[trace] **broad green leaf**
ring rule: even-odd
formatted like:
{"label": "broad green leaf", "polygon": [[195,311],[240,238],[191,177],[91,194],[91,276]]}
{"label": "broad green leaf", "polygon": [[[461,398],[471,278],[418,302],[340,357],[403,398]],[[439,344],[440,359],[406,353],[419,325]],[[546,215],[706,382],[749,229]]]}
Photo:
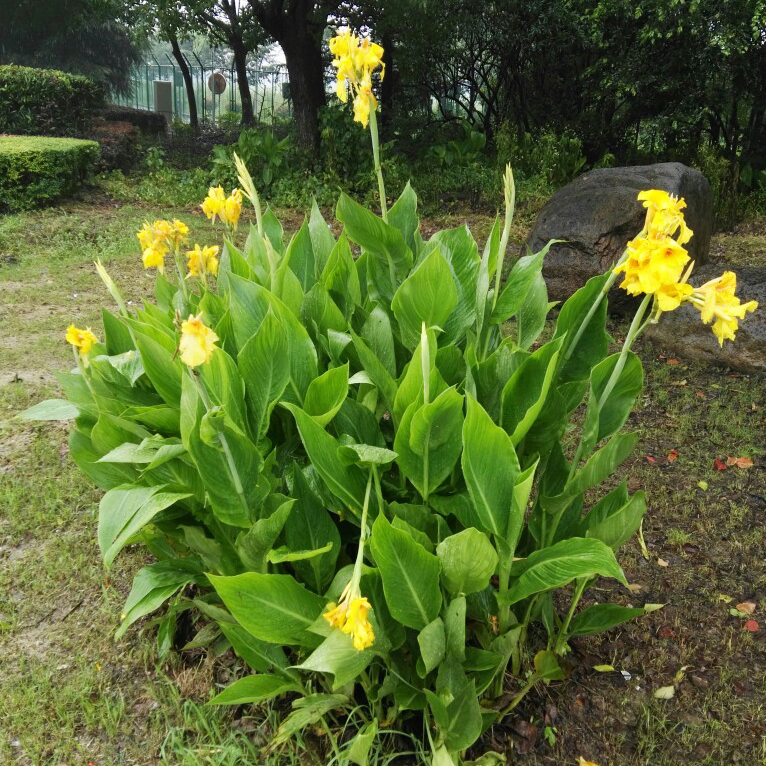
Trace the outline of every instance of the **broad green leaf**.
{"label": "broad green leaf", "polygon": [[415,402],[407,408],[395,436],[394,449],[398,454],[397,463],[406,476],[424,497],[428,497],[448,477],[459,457],[462,447],[460,435],[463,423],[463,398],[453,387],[443,392],[428,404],[420,406]]}
{"label": "broad green leaf", "polygon": [[251,572],[231,577],[207,576],[226,606],[242,627],[258,639],[275,644],[285,644],[312,647],[317,645],[319,637],[309,632],[309,628],[323,612],[327,600],[307,590],[290,575],[282,574],[265,574]]}
{"label": "broad green leaf", "polygon": [[565,493],[568,497],[573,497],[595,486],[611,475],[614,471],[629,455],[632,451],[638,438],[638,432],[619,434],[611,438],[606,445],[592,455],[586,463],[574,476],[573,480],[567,486]]}
{"label": "broad green leaf", "polygon": [[365,480],[359,468],[353,465],[349,466],[340,460],[337,454],[338,442],[318,424],[303,410],[291,404],[283,403],[286,408],[293,414],[305,449],[312,463],[330,491],[354,513],[360,515],[362,510],[365,487]]}
{"label": "broad green leaf", "polygon": [[388,223],[401,232],[405,242],[415,256],[422,244],[418,230],[419,224],[417,213],[417,197],[408,180],[398,200],[392,205],[388,212]]}
{"label": "broad green leaf", "polygon": [[445,656],[446,648],[446,642],[445,627],[441,618],[438,617],[423,628],[419,633],[417,638],[421,656],[425,669],[426,674],[430,672],[439,665]]}
{"label": "broad green leaf", "polygon": [[304,410],[320,427],[325,427],[335,416],[342,405],[348,394],[348,378],[349,366],[347,362],[344,366],[329,369],[311,382],[307,390],[304,402]]}
{"label": "broad green leaf", "polygon": [[179,501],[189,497],[188,493],[183,494],[158,491],[161,487],[138,487],[127,485],[109,490],[102,498],[99,507],[98,542],[106,567],[110,567],[119,551],[148,523],[159,513]]}
{"label": "broad green leaf", "polygon": [[576,616],[572,622],[568,632],[568,636],[589,635],[609,630],[625,622],[645,614],[645,610],[641,608],[630,608],[608,603],[593,605],[585,609]]}
{"label": "broad green leaf", "polygon": [[454,595],[468,594],[483,590],[488,584],[497,567],[498,559],[497,553],[485,533],[471,527],[443,540],[435,549],[441,564],[443,582],[448,591]]}
{"label": "broad green leaf", "polygon": [[374,660],[376,645],[362,651],[357,651],[353,646],[351,636],[344,633],[339,630],[332,630],[324,640],[301,664],[296,667],[302,670],[309,670],[319,673],[331,673],[334,677],[333,690],[338,690],[357,678],[362,671]]}
{"label": "broad green leaf", "polygon": [[[513,503],[515,482],[520,470],[517,456],[510,438],[503,428],[495,425],[484,409],[474,398],[468,396],[467,411],[462,434],[463,443],[462,466],[465,479],[478,522],[483,530],[501,539],[505,538],[509,525],[511,511],[520,511]],[[520,509],[522,521],[525,509],[524,505]]]}
{"label": "broad green leaf", "polygon": [[320,279],[322,283],[342,312],[346,320],[350,319],[356,305],[362,304],[360,282],[347,237],[343,233],[333,249],[322,273]]}
{"label": "broad green leaf", "polygon": [[245,661],[250,669],[260,672],[264,672],[273,668],[282,669],[287,667],[287,659],[283,650],[279,647],[256,638],[236,622],[227,622],[219,620],[218,626],[229,641],[237,655]]}
{"label": "broad green leaf", "polygon": [[335,240],[331,231],[324,219],[318,207],[315,199],[312,199],[312,205],[308,225],[316,271],[317,274],[321,274],[335,245]]}
{"label": "broad green leaf", "polygon": [[369,465],[379,465],[383,466],[388,465],[394,461],[398,455],[394,452],[384,448],[366,444],[352,444],[340,447],[338,451],[339,457],[348,464],[355,464],[359,463]]}
{"label": "broad green leaf", "polygon": [[376,717],[371,722],[367,724],[358,731],[345,754],[349,762],[361,766],[368,766],[369,760],[369,752],[377,736],[378,728],[378,722]]}
{"label": "broad green leaf", "polygon": [[265,572],[269,554],[281,532],[289,516],[296,501],[291,499],[283,503],[267,517],[259,519],[245,532],[241,533],[236,542],[236,549],[246,567],[252,571]]}
{"label": "broad green leaf", "polygon": [[395,294],[392,303],[392,309],[399,325],[403,344],[409,349],[413,349],[420,343],[422,323],[428,327],[444,327],[457,304],[458,295],[448,262],[437,248],[402,282]]}
{"label": "broad green leaf", "polygon": [[182,587],[196,580],[195,576],[188,568],[181,568],[177,562],[171,561],[161,561],[142,568],[134,578],[132,587],[120,617],[121,623],[115,634],[116,639],[121,638],[129,626],[142,617],[157,609],[168,599]]}
{"label": "broad green leaf", "polygon": [[181,396],[181,384],[183,364],[175,354],[175,342],[162,333],[144,324],[130,320],[135,340],[142,359],[144,369],[147,376],[155,389],[166,403],[178,408]]}
{"label": "broad green leaf", "polygon": [[499,296],[491,318],[491,324],[498,324],[506,321],[517,314],[523,305],[527,295],[542,267],[543,259],[550,245],[547,245],[545,249],[535,254],[520,257],[513,266],[507,279],[506,284]]}
{"label": "broad green leaf", "polygon": [[440,565],[437,557],[429,553],[405,532],[395,529],[380,513],[373,524],[371,539],[371,550],[381,574],[387,604],[392,616],[405,626],[420,630],[438,616],[442,601],[439,583]]}
{"label": "broad green leaf", "polygon": [[512,570],[512,578],[509,590],[497,595],[498,602],[505,604],[513,604],[535,594],[562,587],[577,578],[599,575],[616,579],[623,584],[627,585],[624,575],[615,558],[612,550],[601,541],[582,538],[571,538],[534,552],[524,560],[514,563]]}
{"label": "broad green leaf", "polygon": [[348,697],[341,694],[312,694],[301,698],[293,702],[294,710],[282,722],[269,743],[270,747],[275,748],[291,740],[299,732],[320,720],[327,713],[333,710],[346,707],[349,703]]}
{"label": "broad green leaf", "polygon": [[394,404],[397,393],[397,383],[383,362],[361,337],[351,331],[355,350],[364,369],[372,382],[379,390],[390,412],[394,412]]}
{"label": "broad green leaf", "polygon": [[239,679],[230,685],[206,704],[211,705],[232,705],[255,704],[268,700],[289,691],[301,691],[301,686],[295,682],[278,676],[262,674],[249,676]]}
{"label": "broad green leaf", "polygon": [[335,573],[335,563],[340,552],[340,536],[337,526],[311,489],[303,473],[298,466],[294,463],[291,494],[297,501],[285,524],[285,538],[288,546],[293,550],[308,549],[321,549],[329,543],[331,546],[327,553],[302,561],[294,561],[293,567],[300,579],[316,592],[323,593]]}
{"label": "broad green leaf", "polygon": [[383,268],[389,269],[400,278],[412,268],[412,253],[399,230],[387,224],[368,210],[357,203],[344,193],[342,193],[337,204],[336,217],[343,224],[350,239],[355,242],[374,257]]}
{"label": "broad green leaf", "polygon": [[79,416],[79,411],[76,405],[66,400],[58,399],[53,399],[40,402],[37,404],[20,413],[17,418],[36,421],[55,421],[75,419]]}
{"label": "broad green leaf", "polygon": [[396,363],[394,341],[391,325],[391,321],[387,313],[379,306],[375,306],[365,321],[360,334],[365,343],[378,359],[392,379],[396,377]]}
{"label": "broad green leaf", "polygon": [[551,304],[548,303],[548,296],[546,284],[541,274],[537,272],[533,279],[517,315],[517,343],[523,349],[529,349],[543,330]]}
{"label": "broad green leaf", "polygon": [[267,555],[268,562],[273,564],[288,563],[292,563],[300,561],[304,561],[318,557],[329,552],[333,547],[333,543],[329,542],[320,548],[308,550],[293,550],[285,546],[280,546],[271,550]]}
{"label": "broad green leaf", "polygon": [[315,282],[317,271],[309,226],[305,219],[300,228],[292,238],[285,253],[285,261],[298,279],[304,292],[308,291]]}
{"label": "broad green leaf", "polygon": [[559,664],[558,659],[553,651],[547,650],[541,650],[535,655],[534,660],[535,676],[541,680],[548,682],[552,680],[560,680],[564,678],[564,673]]}
{"label": "broad green leaf", "polygon": [[287,338],[279,321],[273,313],[269,311],[257,331],[244,346],[240,352],[237,360],[240,372],[245,383],[246,396],[250,407],[250,420],[254,437],[257,441],[266,433],[274,406],[280,399],[288,383],[290,375]]}
{"label": "broad green leaf", "polygon": [[645,493],[638,491],[625,504],[607,515],[594,508],[583,521],[584,536],[600,540],[611,548],[616,551],[630,539],[639,528],[646,510],[646,500]]}
{"label": "broad green leaf", "polygon": [[562,341],[558,339],[546,344],[524,360],[508,381],[502,392],[502,408],[501,417],[503,427],[509,434],[514,447],[518,445],[532,426],[542,410],[555,373],[557,360]]}
{"label": "broad green leaf", "polygon": [[467,606],[465,597],[460,596],[452,599],[444,611],[444,617],[446,648],[447,655],[460,662],[464,661],[466,657],[466,614]]}

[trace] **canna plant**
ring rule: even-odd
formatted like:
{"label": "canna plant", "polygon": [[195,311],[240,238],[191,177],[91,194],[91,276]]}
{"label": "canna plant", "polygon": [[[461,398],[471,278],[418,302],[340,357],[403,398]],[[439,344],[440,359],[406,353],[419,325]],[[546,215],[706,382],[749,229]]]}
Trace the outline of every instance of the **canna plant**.
{"label": "canna plant", "polygon": [[[689,287],[683,202],[655,189],[641,195],[648,217],[617,268],[592,279],[560,307],[554,321],[541,269],[546,249],[519,257],[501,283],[516,195],[510,167],[504,177],[504,208],[481,251],[466,226],[440,231],[425,241],[420,234],[415,193],[409,185],[388,209],[377,147],[371,75],[380,64],[383,49],[346,33],[331,41],[342,95],[351,83],[357,121],[370,126],[380,187],[382,218],[342,194],[335,213],[342,230],[337,240],[316,206],[288,243],[272,210],[264,210],[246,167],[238,161],[240,190],[211,189],[202,211],[224,229],[223,246],[188,246],[188,230],[179,222],[148,223],[139,234],[145,267],[157,269],[155,302],[130,311],[103,266],[96,265],[118,309],[103,311],[104,338],[70,327],[76,369],[58,376],[68,399],[37,404],[24,417],[74,420],[69,442],[72,459],[105,492],[99,510],[98,540],[107,568],[127,544],[143,543],[155,559],[137,573],[116,634],[165,606],[157,621],[160,652],[169,651],[178,614],[192,608],[208,619],[195,644],[234,650],[252,671],[212,698],[214,704],[243,705],[288,695],[293,703],[269,747],[279,747],[311,724],[325,729],[331,763],[366,763],[376,740],[403,729],[420,732],[434,766],[456,765],[489,727],[503,719],[535,685],[561,679],[570,638],[608,630],[649,610],[605,603],[579,608],[584,592],[601,576],[628,585],[615,555],[638,529],[647,505],[644,495],[613,479],[638,438],[622,429],[642,388],[642,364],[631,348],[647,322],[689,300],[724,342],[755,303],[739,304],[730,274],[697,289]],[[607,292],[620,273],[629,292],[643,297],[620,351],[608,353]],[[244,239],[237,228],[245,199],[253,206],[256,221]],[[164,274],[165,259],[176,262],[177,279]],[[354,736],[337,736],[353,720]]]}

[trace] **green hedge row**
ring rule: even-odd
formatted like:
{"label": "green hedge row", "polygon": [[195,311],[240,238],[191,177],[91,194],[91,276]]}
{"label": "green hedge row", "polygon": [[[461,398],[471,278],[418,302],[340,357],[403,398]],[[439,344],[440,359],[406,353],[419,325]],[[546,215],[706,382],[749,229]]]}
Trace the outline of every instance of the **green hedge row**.
{"label": "green hedge row", "polygon": [[85,77],[52,70],[10,65],[0,66],[0,133],[23,135],[47,135],[68,136],[75,135],[86,129],[95,115],[105,104],[105,93],[102,86]]}
{"label": "green hedge row", "polygon": [[99,147],[97,142],[67,138],[20,136],[0,136],[0,211],[16,211],[48,204],[74,191],[95,167],[99,157]]}

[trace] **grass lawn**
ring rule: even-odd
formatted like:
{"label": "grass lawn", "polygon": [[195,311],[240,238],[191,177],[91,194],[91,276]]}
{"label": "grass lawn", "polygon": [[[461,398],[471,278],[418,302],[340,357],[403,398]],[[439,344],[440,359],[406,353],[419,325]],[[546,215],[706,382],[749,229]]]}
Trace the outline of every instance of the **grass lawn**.
{"label": "grass lawn", "polygon": [[[0,218],[0,561],[0,764],[95,766],[290,764],[315,762],[299,749],[263,758],[258,748],[269,740],[277,711],[251,709],[229,710],[204,707],[214,688],[229,683],[240,670],[233,656],[213,657],[195,648],[158,661],[151,624],[142,623],[117,644],[112,638],[133,572],[145,562],[145,551],[128,549],[106,573],[95,541],[99,492],[79,473],[66,452],[67,426],[16,421],[14,414],[58,392],[54,373],[73,364],[63,333],[70,322],[100,331],[100,309],[111,302],[91,263],[100,257],[128,300],[150,299],[154,278],[142,270],[134,234],[146,217],[179,217],[191,226],[193,240],[210,243],[210,228],[203,216],[188,210],[135,208],[96,198],[93,203]],[[663,603],[665,607],[624,628],[575,644],[569,679],[531,693],[512,720],[491,730],[483,746],[507,751],[509,763],[574,764],[580,755],[603,766],[766,764],[766,380],[669,358],[653,345],[639,345],[646,372],[646,390],[628,426],[640,430],[640,445],[623,469],[632,490],[645,488],[650,499],[644,530],[647,559],[635,539],[624,547],[621,559],[633,593],[616,586],[590,596],[625,604]],[[753,225],[715,239],[713,253],[749,262],[764,262],[766,235]],[[486,215],[452,216],[424,221],[425,232],[467,221],[481,243],[493,220]],[[755,602],[756,633],[729,610],[745,600]],[[728,457],[752,457],[753,467],[725,466]],[[655,690],[672,685],[673,699],[655,699]],[[527,221],[521,220],[513,235],[520,242]],[[296,227],[301,217],[292,212],[285,228]],[[625,328],[617,322],[611,330],[618,341]],[[613,671],[597,672],[599,665],[612,665]]]}

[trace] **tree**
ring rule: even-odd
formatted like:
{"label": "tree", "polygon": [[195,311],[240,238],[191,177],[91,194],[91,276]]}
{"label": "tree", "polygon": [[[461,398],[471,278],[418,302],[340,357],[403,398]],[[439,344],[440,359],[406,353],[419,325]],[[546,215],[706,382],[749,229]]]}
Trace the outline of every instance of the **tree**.
{"label": "tree", "polygon": [[142,42],[118,19],[121,5],[114,0],[19,0],[3,7],[3,20],[0,26],[0,62],[52,68],[85,75],[103,84],[113,93],[127,93],[130,89],[129,72],[142,58]]}
{"label": "tree", "polygon": [[324,65],[325,61],[322,48],[323,35],[330,15],[340,7],[340,0],[248,0],[255,18],[265,32],[280,45],[284,53],[290,81],[290,89],[298,144],[313,153],[317,153],[319,148],[319,110],[326,104]]}

